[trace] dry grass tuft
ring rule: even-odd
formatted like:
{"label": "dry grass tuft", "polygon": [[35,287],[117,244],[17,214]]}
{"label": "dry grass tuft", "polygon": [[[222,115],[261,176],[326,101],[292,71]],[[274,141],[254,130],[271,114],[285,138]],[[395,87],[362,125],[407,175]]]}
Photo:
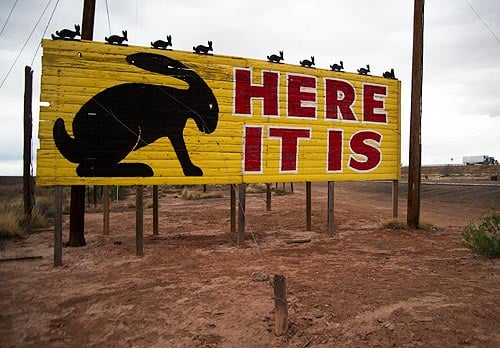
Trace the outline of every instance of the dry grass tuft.
{"label": "dry grass tuft", "polygon": [[[382,220],[380,223],[380,228],[383,229],[387,229],[396,231],[397,230],[409,230],[409,228],[406,221],[405,221],[398,219],[391,219],[389,220]],[[438,231],[438,227],[433,224],[429,222],[419,222],[419,226],[418,230],[420,230],[430,232],[434,232]]]}
{"label": "dry grass tuft", "polygon": [[203,199],[216,198],[220,198],[225,197],[223,193],[219,191],[214,191],[204,192],[197,190],[188,189],[186,186],[182,191],[181,196],[181,198],[188,200],[196,200]]}

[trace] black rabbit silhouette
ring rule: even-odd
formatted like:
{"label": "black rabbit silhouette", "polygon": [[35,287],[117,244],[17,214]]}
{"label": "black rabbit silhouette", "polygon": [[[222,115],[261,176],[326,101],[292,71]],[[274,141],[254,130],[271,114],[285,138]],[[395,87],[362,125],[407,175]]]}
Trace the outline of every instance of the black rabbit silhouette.
{"label": "black rabbit silhouette", "polygon": [[307,59],[300,61],[299,62],[302,67],[307,67],[311,68],[313,64],[314,66],[315,64],[314,56],[311,56],[311,60],[307,60]]}
{"label": "black rabbit silhouette", "polygon": [[202,53],[204,54],[208,54],[209,51],[213,51],[212,45],[212,41],[208,41],[208,46],[200,45],[199,45],[195,47],[193,45],[193,50],[194,52],[199,54]]}
{"label": "black rabbit silhouette", "polygon": [[370,74],[370,67],[367,63],[366,67],[368,68],[364,69],[366,68],[361,68],[357,70],[360,75],[368,75],[369,72]]}
{"label": "black rabbit silhouette", "polygon": [[269,62],[280,63],[281,60],[284,60],[283,53],[283,51],[279,51],[279,55],[273,54],[269,56],[267,56],[267,58]]}
{"label": "black rabbit silhouette", "polygon": [[180,62],[163,55],[148,53],[136,53],[125,57],[129,63],[145,70],[174,77],[187,83],[189,87],[185,90],[167,86],[142,83],[126,83],[110,87],[92,97],[79,110],[72,121],[73,138],[67,133],[63,118],[57,119],[53,128],[53,135],[56,146],[62,155],[71,162],[78,163],[77,174],[82,177],[145,177],[154,175],[152,168],[143,163],[119,163],[131,152],[148,145],[163,137],[169,138],[185,176],[202,176],[204,171],[192,163],[183,136],[183,131],[189,117],[194,120],[199,130],[208,134],[215,130],[218,122],[218,103],[211,89],[200,76]]}
{"label": "black rabbit silhouette", "polygon": [[80,25],[76,24],[75,25],[75,31],[73,31],[69,29],[63,29],[60,31],[56,31],[56,36],[53,34],[51,35],[53,40],[61,39],[70,40],[74,40],[76,36],[81,36],[80,29]]}
{"label": "black rabbit silhouette", "polygon": [[151,42],[151,46],[154,48],[159,49],[167,49],[168,46],[172,47],[171,35],[168,35],[167,37],[167,41],[159,40],[154,41],[156,42]]}
{"label": "black rabbit silhouette", "polygon": [[344,61],[340,61],[340,64],[335,63],[332,65],[330,65],[331,70],[334,71],[340,72],[340,71],[344,69],[343,62]]}
{"label": "black rabbit silhouette", "polygon": [[396,79],[395,75],[394,70],[392,67],[390,71],[388,71],[384,72],[383,75],[384,78],[392,79]]}
{"label": "black rabbit silhouette", "polygon": [[121,32],[123,36],[116,35],[112,35],[109,37],[105,37],[105,41],[109,44],[123,45],[123,41],[128,41],[127,34],[127,30],[125,30]]}

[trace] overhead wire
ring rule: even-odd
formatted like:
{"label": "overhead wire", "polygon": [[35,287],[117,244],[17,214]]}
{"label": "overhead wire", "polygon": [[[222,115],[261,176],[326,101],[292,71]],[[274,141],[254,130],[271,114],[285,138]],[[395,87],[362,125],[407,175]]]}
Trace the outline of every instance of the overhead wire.
{"label": "overhead wire", "polygon": [[5,28],[8,23],[15,8],[18,2],[18,0],[15,0],[15,1],[3,26],[1,30],[0,31],[0,38],[3,33]]}
{"label": "overhead wire", "polygon": [[478,18],[486,28],[491,34],[498,44],[500,45],[500,40],[498,36],[496,34],[491,28],[485,21],[482,17],[475,9],[468,0],[464,0]]}
{"label": "overhead wire", "polygon": [[347,19],[341,26],[340,29],[327,47],[324,52],[327,53],[333,46],[343,32],[347,25],[349,23],[359,10],[366,0],[361,0],[358,5]]}
{"label": "overhead wire", "polygon": [[2,88],[5,82],[9,76],[14,67],[24,50],[41,20],[42,19],[52,0],[48,0],[48,1],[43,11],[38,20],[34,26],[27,39],[18,54],[5,76],[0,84],[0,88]]}
{"label": "overhead wire", "polygon": [[[49,26],[52,21],[54,14],[58,6],[60,0],[57,0],[55,5],[50,16],[46,26],[43,33],[41,37],[42,38],[44,37],[47,31]],[[41,46],[41,39],[34,54],[30,65],[32,66],[39,50]]]}
{"label": "overhead wire", "polygon": [[111,30],[110,15],[109,11],[108,0],[106,0],[105,3],[107,17],[108,27],[109,35],[111,35]]}

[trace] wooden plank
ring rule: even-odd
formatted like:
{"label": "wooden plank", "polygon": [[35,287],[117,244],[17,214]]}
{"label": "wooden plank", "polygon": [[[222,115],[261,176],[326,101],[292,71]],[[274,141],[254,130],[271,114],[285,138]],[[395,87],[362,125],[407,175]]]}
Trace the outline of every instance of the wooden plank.
{"label": "wooden plank", "polygon": [[153,185],[153,235],[156,236],[159,234],[159,194],[158,185]]}
{"label": "wooden plank", "polygon": [[54,266],[62,266],[62,225],[63,221],[62,216],[62,186],[55,186],[55,201],[54,224]]}
{"label": "wooden plank", "polygon": [[334,231],[334,182],[329,180],[328,185],[328,192],[327,213],[327,230],[329,235],[332,235]]}
{"label": "wooden plank", "polygon": [[103,188],[102,198],[103,204],[103,234],[105,235],[109,235],[109,218],[110,214],[109,203],[110,199],[109,194],[109,186],[105,185]]}
{"label": "wooden plank", "polygon": [[234,241],[233,237],[236,231],[236,187],[233,183],[229,185],[230,193],[230,227],[231,235],[230,240]]}
{"label": "wooden plank", "polygon": [[143,250],[143,185],[137,185],[136,188],[136,256],[140,256],[140,257],[144,255]]}
{"label": "wooden plank", "polygon": [[246,209],[246,184],[239,184],[238,207],[238,226],[237,245],[242,246],[244,243],[245,231]]}
{"label": "wooden plank", "polygon": [[392,183],[392,217],[393,219],[397,219],[398,217],[398,203],[399,195],[398,184],[398,180],[393,180]]}
{"label": "wooden plank", "polygon": [[271,211],[271,185],[270,183],[266,183],[266,211]]}
{"label": "wooden plank", "polygon": [[307,180],[306,185],[306,230],[311,232],[312,228],[312,209],[311,188],[311,182]]}

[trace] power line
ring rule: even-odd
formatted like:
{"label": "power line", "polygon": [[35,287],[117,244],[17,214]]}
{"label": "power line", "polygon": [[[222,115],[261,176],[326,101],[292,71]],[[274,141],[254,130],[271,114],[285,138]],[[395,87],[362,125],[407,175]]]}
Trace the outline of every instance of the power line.
{"label": "power line", "polygon": [[483,19],[470,3],[468,0],[464,0],[468,5],[474,13],[487,29],[492,35],[497,42],[499,44],[500,44],[500,40],[493,30],[490,27]]}
{"label": "power line", "polygon": [[44,15],[52,0],[48,0],[47,4],[44,9],[42,13],[32,30],[30,34],[13,63],[2,81],[0,85],[0,88],[2,88],[4,84],[11,72],[18,60],[25,48],[32,36],[36,28],[40,22]]}
{"label": "power line", "polygon": [[106,11],[108,24],[109,35],[111,35],[111,31],[110,16],[109,11],[108,0],[106,0],[105,3],[106,7]]}
{"label": "power line", "polygon": [[340,36],[343,32],[347,26],[347,25],[355,15],[364,3],[367,0],[361,0],[358,5],[345,22],[344,22],[339,31],[330,43],[325,52],[326,53],[331,49],[335,42]]}
{"label": "power line", "polygon": [[[53,10],[42,35],[42,39],[44,37],[51,22],[54,14],[58,5],[59,1],[60,0],[57,0]],[[30,64],[32,67],[35,58],[41,46],[41,40],[40,43],[38,45],[34,55],[31,61],[31,64]]]}
{"label": "power line", "polygon": [[12,14],[16,5],[17,5],[18,0],[16,0],[13,5],[5,22],[0,32],[0,38],[2,34],[3,33],[6,26],[9,21]]}

